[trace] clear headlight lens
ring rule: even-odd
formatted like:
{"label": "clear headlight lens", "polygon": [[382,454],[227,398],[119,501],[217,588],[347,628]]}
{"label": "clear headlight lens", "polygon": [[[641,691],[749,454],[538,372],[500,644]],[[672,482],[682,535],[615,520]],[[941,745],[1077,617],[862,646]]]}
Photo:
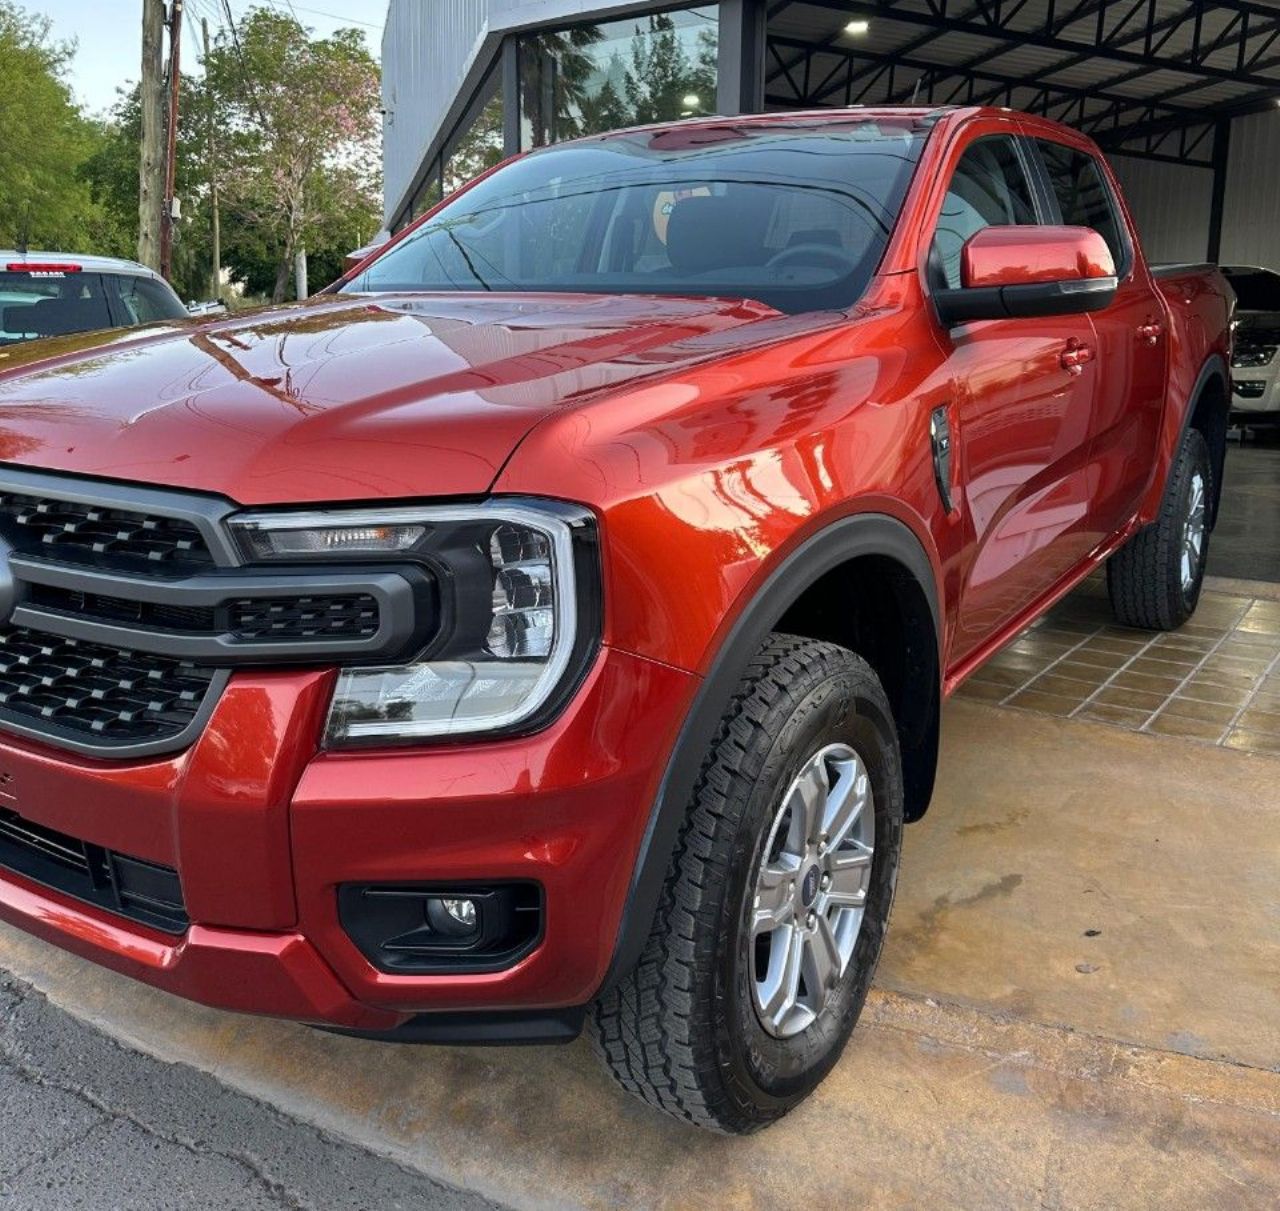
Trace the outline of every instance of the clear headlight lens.
{"label": "clear headlight lens", "polygon": [[[586,511],[547,502],[497,500],[476,505],[400,510],[241,515],[230,524],[247,561],[417,560],[435,571],[440,593],[440,634],[424,634],[424,659],[397,667],[347,667],[340,670],[326,729],[327,744],[407,740],[513,729],[535,716],[564,683],[571,664],[598,625],[596,584],[582,583],[594,575],[594,525]],[[580,618],[583,595],[593,604],[586,619]]]}
{"label": "clear headlight lens", "polygon": [[1237,367],[1245,367],[1258,368],[1270,364],[1280,346],[1270,345],[1258,345],[1235,349],[1232,359],[1232,366]]}

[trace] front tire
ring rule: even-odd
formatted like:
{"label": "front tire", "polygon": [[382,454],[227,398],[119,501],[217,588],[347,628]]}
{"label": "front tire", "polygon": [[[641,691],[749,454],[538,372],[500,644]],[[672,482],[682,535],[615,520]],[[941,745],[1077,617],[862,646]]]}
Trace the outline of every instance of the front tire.
{"label": "front tire", "polygon": [[903,789],[898,742],[887,698],[874,672],[861,657],[833,644],[774,634],[750,663],[725,715],[694,791],[648,942],[637,966],[595,1005],[590,1027],[598,1049],[621,1086],[672,1116],[728,1134],[748,1133],[774,1122],[811,1093],[838,1060],[862,1007],[876,966],[893,896],[902,837]]}
{"label": "front tire", "polygon": [[1108,593],[1115,618],[1124,626],[1153,630],[1174,630],[1190,619],[1197,607],[1206,568],[1210,533],[1209,520],[1214,493],[1213,471],[1207,443],[1200,432],[1190,428],[1183,436],[1157,520],[1136,534],[1107,564]]}

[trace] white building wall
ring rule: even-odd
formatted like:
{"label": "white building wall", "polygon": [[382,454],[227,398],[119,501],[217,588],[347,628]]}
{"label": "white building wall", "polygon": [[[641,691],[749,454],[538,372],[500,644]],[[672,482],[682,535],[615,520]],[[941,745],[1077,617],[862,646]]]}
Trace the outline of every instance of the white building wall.
{"label": "white building wall", "polygon": [[1148,259],[1154,262],[1198,262],[1206,259],[1212,188],[1212,171],[1207,168],[1140,159],[1125,155],[1113,155],[1110,160],[1138,229],[1140,241]]}
{"label": "white building wall", "polygon": [[1259,265],[1280,269],[1280,108],[1236,119],[1232,124],[1220,261],[1225,264]]}
{"label": "white building wall", "polygon": [[457,99],[486,35],[489,0],[391,0],[382,41],[384,132],[383,157],[385,216],[388,220],[403,201],[444,118]]}

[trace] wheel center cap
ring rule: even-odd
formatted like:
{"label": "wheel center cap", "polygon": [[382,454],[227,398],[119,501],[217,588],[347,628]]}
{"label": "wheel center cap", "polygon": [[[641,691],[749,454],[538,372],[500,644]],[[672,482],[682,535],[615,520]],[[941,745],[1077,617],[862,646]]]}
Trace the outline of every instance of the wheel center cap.
{"label": "wheel center cap", "polygon": [[801,884],[801,893],[803,905],[807,908],[812,904],[817,894],[820,880],[819,867],[815,864],[808,869]]}

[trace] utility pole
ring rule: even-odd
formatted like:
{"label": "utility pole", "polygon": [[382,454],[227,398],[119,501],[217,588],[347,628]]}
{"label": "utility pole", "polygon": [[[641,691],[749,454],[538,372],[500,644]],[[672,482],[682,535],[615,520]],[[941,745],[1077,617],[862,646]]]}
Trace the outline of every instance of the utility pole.
{"label": "utility pole", "polygon": [[[217,301],[220,297],[221,283],[220,242],[220,217],[218,183],[218,165],[216,141],[214,105],[212,94],[208,94],[208,124],[207,133],[212,224],[211,289],[210,299]],[[209,32],[207,19],[203,18],[201,22],[205,63],[207,73],[210,51]]]}
{"label": "utility pole", "polygon": [[309,297],[308,280],[308,268],[307,253],[305,247],[299,247],[295,257],[295,291],[297,299],[301,301]]}
{"label": "utility pole", "polygon": [[164,105],[162,75],[162,39],[165,20],[164,0],[143,0],[142,47],[140,96],[141,106],[141,139],[139,173],[139,216],[138,261],[154,270],[160,269],[160,249],[165,177],[162,143],[163,139]]}
{"label": "utility pole", "polygon": [[176,219],[175,210],[176,149],[180,88],[180,55],[183,9],[183,0],[171,0],[168,25],[170,50],[168,70],[169,88],[164,200],[161,233],[160,274],[167,279],[171,278],[173,231]]}

